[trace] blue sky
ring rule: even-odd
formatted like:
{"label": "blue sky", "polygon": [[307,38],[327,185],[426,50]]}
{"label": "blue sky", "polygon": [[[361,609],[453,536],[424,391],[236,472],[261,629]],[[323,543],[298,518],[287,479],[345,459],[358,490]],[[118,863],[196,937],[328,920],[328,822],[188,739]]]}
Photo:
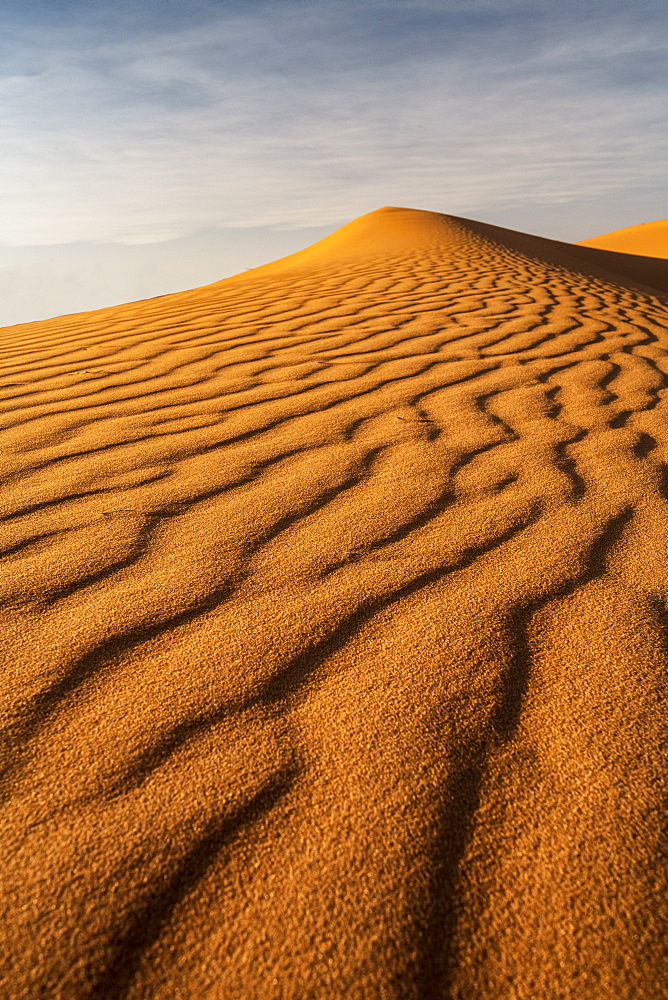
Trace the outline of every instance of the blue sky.
{"label": "blue sky", "polygon": [[568,241],[665,216],[665,45],[668,9],[661,0],[127,0],[4,0],[0,12],[0,325],[162,293],[215,280],[298,249],[364,212],[392,203],[460,215]]}

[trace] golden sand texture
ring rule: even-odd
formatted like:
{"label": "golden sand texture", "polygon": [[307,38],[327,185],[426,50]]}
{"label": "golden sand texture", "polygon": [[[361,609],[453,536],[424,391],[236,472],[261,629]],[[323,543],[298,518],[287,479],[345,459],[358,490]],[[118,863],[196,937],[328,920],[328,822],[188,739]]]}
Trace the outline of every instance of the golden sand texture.
{"label": "golden sand texture", "polygon": [[665,219],[625,228],[580,242],[576,245],[595,248],[648,257],[668,258],[668,219]]}
{"label": "golden sand texture", "polygon": [[14,1000],[432,1000],[647,1000],[666,996],[666,849],[668,442],[668,265],[656,260],[643,281],[626,256],[561,244],[432,213],[386,208],[356,221],[302,254],[195,291],[3,330],[0,335],[1,633],[4,763],[2,828],[3,998]]}

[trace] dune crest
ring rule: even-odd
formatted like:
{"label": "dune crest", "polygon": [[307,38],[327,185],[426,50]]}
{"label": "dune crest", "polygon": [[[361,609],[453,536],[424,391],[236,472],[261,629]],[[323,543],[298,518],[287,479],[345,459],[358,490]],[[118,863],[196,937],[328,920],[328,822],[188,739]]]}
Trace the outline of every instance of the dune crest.
{"label": "dune crest", "polygon": [[579,242],[576,245],[648,257],[668,258],[668,219],[655,221],[621,229]]}
{"label": "dune crest", "polygon": [[663,850],[668,732],[665,705],[668,612],[668,306],[665,262],[567,245],[436,213],[386,208],[357,220],[299,254],[200,289],[0,331],[0,639],[3,755],[0,860],[5,937],[0,994],[16,1000],[237,1000],[302,998],[659,1000],[665,994],[668,888]]}
{"label": "dune crest", "polygon": [[328,265],[339,261],[372,257],[398,251],[424,251],[442,249],[452,242],[454,222],[453,217],[433,212],[390,206],[386,206],[355,219],[341,227],[333,233],[301,251],[249,271],[254,276],[275,273],[286,269]]}

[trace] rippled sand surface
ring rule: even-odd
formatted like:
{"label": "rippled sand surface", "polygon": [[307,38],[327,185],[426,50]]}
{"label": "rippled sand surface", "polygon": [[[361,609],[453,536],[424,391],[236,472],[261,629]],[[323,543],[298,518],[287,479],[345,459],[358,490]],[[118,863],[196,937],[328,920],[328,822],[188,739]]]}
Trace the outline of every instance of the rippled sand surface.
{"label": "rippled sand surface", "polygon": [[565,245],[427,212],[385,208],[356,221],[302,254],[195,291],[0,331],[0,637],[4,799],[0,840],[4,937],[2,997],[11,1000],[432,1000],[630,1000],[665,997],[668,888],[666,875],[668,542],[668,263]]}

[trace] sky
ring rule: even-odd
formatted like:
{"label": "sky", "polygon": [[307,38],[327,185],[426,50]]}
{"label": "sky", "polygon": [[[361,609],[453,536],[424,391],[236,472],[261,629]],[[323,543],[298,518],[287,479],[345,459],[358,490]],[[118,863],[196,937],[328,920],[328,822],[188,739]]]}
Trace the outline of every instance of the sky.
{"label": "sky", "polygon": [[129,301],[206,284],[303,248],[352,219],[384,205],[398,205],[462,216],[570,242],[665,216],[666,59],[667,4],[656,0],[1,0],[0,31],[0,326]]}

